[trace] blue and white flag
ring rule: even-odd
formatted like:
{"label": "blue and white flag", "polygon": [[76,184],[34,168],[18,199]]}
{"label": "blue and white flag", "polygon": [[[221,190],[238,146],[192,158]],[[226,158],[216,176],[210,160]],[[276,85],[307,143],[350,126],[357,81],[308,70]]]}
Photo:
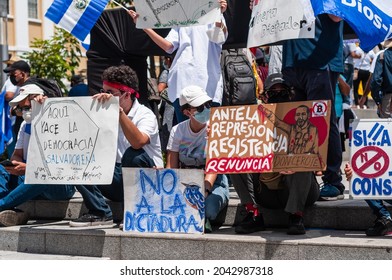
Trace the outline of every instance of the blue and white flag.
{"label": "blue and white flag", "polygon": [[345,20],[356,33],[360,41],[361,48],[365,51],[369,51],[379,43],[384,41],[387,39],[392,38],[392,5],[390,0],[311,0],[315,15],[326,13],[335,15]]}
{"label": "blue and white flag", "polygon": [[109,0],[54,0],[54,1],[47,11],[45,16],[59,26],[69,32],[82,42],[82,45],[87,49],[89,48],[90,40],[90,32],[93,27],[105,8]]}

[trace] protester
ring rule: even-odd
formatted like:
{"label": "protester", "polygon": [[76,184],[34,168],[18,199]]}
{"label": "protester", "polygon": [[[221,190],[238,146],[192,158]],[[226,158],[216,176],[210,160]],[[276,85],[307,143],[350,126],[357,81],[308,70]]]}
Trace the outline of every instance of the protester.
{"label": "protester", "polygon": [[[31,69],[29,64],[23,60],[20,60],[15,62],[11,65],[4,69],[4,72],[8,74],[11,82],[14,86],[21,87],[30,77],[30,73]],[[15,122],[13,125],[13,136],[16,142],[16,138],[18,134],[20,126],[23,121],[23,120],[21,112],[15,111],[11,105],[11,114],[12,116],[16,116]],[[16,96],[20,93],[18,91],[17,89],[14,96]]]}
{"label": "protester", "polygon": [[[215,104],[221,104],[223,92],[223,83],[220,62],[220,57],[223,45],[226,40],[228,35],[224,17],[221,15],[219,21],[207,25],[172,28],[168,35],[164,39],[152,29],[144,29],[147,35],[161,48],[166,52],[170,54],[176,52],[168,77],[168,97],[173,104],[178,122],[185,120],[185,116],[181,112],[179,102],[179,96],[182,89],[189,85],[197,85],[203,88],[208,94]],[[129,14],[133,19],[135,24],[139,17],[143,16],[130,9]],[[220,4],[220,8],[222,13],[226,12],[227,4],[226,0],[218,0]]]}
{"label": "protester", "polygon": [[10,105],[16,106],[16,110],[21,111],[23,116],[24,122],[22,122],[14,152],[11,158],[12,165],[0,166],[0,226],[13,226],[27,223],[28,219],[28,214],[19,210],[14,208],[27,201],[33,199],[66,200],[71,199],[75,192],[74,186],[60,185],[34,184],[24,184],[27,161],[26,163],[31,131],[31,101],[34,100],[41,103],[45,100],[44,92],[37,85],[27,85],[21,87],[18,96],[11,100]]}
{"label": "protester", "polygon": [[89,185],[77,186],[78,190],[81,194],[88,211],[79,218],[70,222],[70,226],[75,227],[81,227],[97,225],[109,225],[113,223],[113,218],[112,211],[105,198],[118,202],[124,203],[122,171],[122,167],[141,167],[145,168],[152,167],[162,168],[163,166],[157,119],[151,110],[138,102],[139,81],[135,71],[126,65],[108,67],[102,74],[103,86],[103,93],[99,93],[91,97],[99,102],[105,102],[114,96],[120,98],[119,117],[119,126],[117,150],[117,154],[112,184],[108,185]]}
{"label": "protester", "polygon": [[[187,86],[181,92],[179,102],[182,113],[186,115],[189,119],[174,126],[171,131],[167,149],[167,168],[192,168],[201,169],[205,168],[206,158],[205,148],[206,149],[207,124],[209,120],[210,109],[212,100],[202,88],[197,86]],[[212,226],[220,211],[227,206],[229,198],[229,189],[227,176],[223,174],[207,174],[205,176],[205,226],[205,232],[212,232]]]}
{"label": "protester", "polygon": [[[382,236],[392,234],[392,222],[391,215],[382,200],[365,200],[366,202],[372,210],[374,214],[377,217],[375,221],[373,226],[366,230],[366,236]],[[347,180],[350,181],[352,177],[353,173],[351,166],[348,162],[345,166],[344,170]],[[392,200],[384,200],[386,202],[392,205]]]}
{"label": "protester", "polygon": [[[361,54],[356,52],[357,47],[355,43],[344,41],[343,44],[344,64],[344,71],[343,76],[344,76],[347,83],[350,87],[351,89],[353,86],[354,66],[354,59],[356,59],[361,58]],[[358,105],[358,98],[355,102],[355,105]]]}
{"label": "protester", "polygon": [[[337,119],[339,130],[341,140],[342,150],[344,153],[345,149],[345,140],[348,138],[349,120],[354,118],[354,116],[349,105],[350,104],[345,103],[346,97],[350,96],[350,91],[351,89],[348,83],[346,83],[344,75],[341,74],[338,79],[336,87],[335,100],[335,108]],[[350,111],[352,115],[349,115]],[[347,109],[349,112],[346,112]]]}
{"label": "protester", "polygon": [[[6,149],[8,157],[11,157],[14,150],[15,145],[16,141],[16,135],[13,135],[13,124],[15,121],[15,117],[10,115],[9,101],[13,99],[20,89],[17,86],[13,85],[11,81],[9,76],[8,76],[3,86],[2,86],[0,99],[1,125],[2,129],[1,132],[0,147],[0,151],[4,151]],[[20,59],[16,57],[11,57],[9,60],[3,61],[9,68],[12,64]]]}
{"label": "protester", "polygon": [[370,69],[372,61],[375,57],[375,53],[372,50],[366,53],[362,52],[363,53],[363,57],[360,61],[358,65],[356,66],[358,70],[357,78],[354,82],[354,96],[356,96],[358,100],[358,104],[360,108],[364,108],[364,109],[368,108],[368,99],[366,94],[360,95],[359,92],[359,87],[362,82],[362,87],[363,93],[364,93],[367,81],[368,81],[370,74]]}
{"label": "protester", "polygon": [[[287,234],[293,235],[306,234],[303,218],[305,207],[312,205],[319,198],[319,186],[313,172],[294,172],[288,171],[279,173],[279,172],[255,174],[232,174],[230,177],[241,201],[247,211],[247,215],[244,220],[235,227],[235,232],[238,233],[246,234],[265,230],[264,220],[261,211],[261,207],[269,209],[283,209],[289,214]],[[284,80],[282,74],[276,73],[267,77],[265,84],[265,90],[262,98],[265,103],[272,103],[287,102],[291,100],[292,96],[291,90]],[[297,125],[306,126],[305,117],[302,122],[297,119]],[[299,108],[302,113],[302,108]]]}
{"label": "protester", "polygon": [[384,45],[386,49],[383,53],[378,56],[375,67],[371,82],[371,88],[372,96],[378,107],[379,113],[380,118],[391,118],[392,115],[391,110],[392,84],[392,40],[388,40]]}
{"label": "protester", "polygon": [[172,62],[172,56],[164,56],[163,65],[163,69],[160,74],[158,78],[158,91],[161,97],[162,103],[161,101],[160,107],[161,123],[162,121],[160,132],[160,136],[162,151],[164,153],[166,153],[166,149],[171,129],[172,129],[173,125],[177,124],[174,107],[168,98],[167,92],[168,88],[168,78],[169,70],[171,66]]}
{"label": "protester", "polygon": [[71,78],[71,88],[68,94],[69,97],[82,96],[89,96],[89,91],[88,87],[84,82],[84,78],[80,75],[73,75]]}

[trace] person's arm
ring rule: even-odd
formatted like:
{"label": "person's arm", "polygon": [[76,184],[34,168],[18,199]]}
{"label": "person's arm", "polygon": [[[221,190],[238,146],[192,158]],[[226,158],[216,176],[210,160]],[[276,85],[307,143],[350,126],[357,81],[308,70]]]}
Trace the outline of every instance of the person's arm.
{"label": "person's arm", "polygon": [[160,93],[165,89],[167,88],[167,83],[164,83],[162,82],[158,84],[158,92]]}
{"label": "person's arm", "polygon": [[349,163],[346,163],[345,166],[344,170],[347,182],[348,181],[350,181],[352,177],[353,174],[352,169]]}
{"label": "person's arm", "polygon": [[210,193],[212,189],[216,179],[217,178],[217,174],[208,173],[206,174],[205,175],[204,183],[205,185],[205,190],[206,196]]}
{"label": "person's arm", "polygon": [[343,78],[339,75],[338,79],[338,83],[339,89],[342,95],[343,94],[345,96],[349,96],[350,92],[350,86],[345,82]]}
{"label": "person's arm", "polygon": [[120,111],[119,122],[126,138],[131,145],[134,149],[140,149],[151,141],[148,135],[140,131],[137,126],[133,123],[125,113],[124,111],[120,106]]}
{"label": "person's arm", "polygon": [[179,152],[176,152],[168,150],[167,152],[167,156],[166,161],[167,161],[166,166],[166,168],[178,168],[179,166]]}
{"label": "person's arm", "polygon": [[10,174],[18,176],[25,175],[26,167],[26,163],[23,162],[23,149],[15,149],[12,156],[11,157],[11,161],[14,166],[6,167],[5,168]]}
{"label": "person's arm", "polygon": [[[149,29],[143,29],[143,30],[151,39],[153,41],[162,49],[166,52],[170,54],[174,46],[167,40],[161,36],[152,29],[148,28]],[[132,10],[128,10],[128,13],[132,18],[135,24],[136,24],[137,20],[139,16],[136,12]]]}

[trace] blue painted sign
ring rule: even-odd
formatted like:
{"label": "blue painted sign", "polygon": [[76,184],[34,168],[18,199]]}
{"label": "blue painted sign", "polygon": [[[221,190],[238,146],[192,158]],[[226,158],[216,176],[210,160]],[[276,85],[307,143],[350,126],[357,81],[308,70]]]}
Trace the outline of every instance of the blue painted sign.
{"label": "blue painted sign", "polygon": [[193,169],[163,169],[123,168],[124,188],[124,231],[145,233],[149,232],[172,233],[195,233],[202,234],[204,231],[205,208],[204,203],[204,174],[203,170]]}

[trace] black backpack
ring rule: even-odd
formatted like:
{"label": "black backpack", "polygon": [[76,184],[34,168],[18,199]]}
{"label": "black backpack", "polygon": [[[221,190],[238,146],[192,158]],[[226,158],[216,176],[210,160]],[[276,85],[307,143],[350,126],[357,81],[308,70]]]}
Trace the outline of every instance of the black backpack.
{"label": "black backpack", "polygon": [[43,78],[34,77],[30,77],[23,85],[31,84],[35,84],[41,88],[44,92],[45,95],[49,97],[62,97],[63,95],[62,91],[61,90],[56,81]]}
{"label": "black backpack", "polygon": [[256,80],[253,71],[252,66],[247,57],[240,49],[228,49],[222,51],[221,60],[221,64],[223,80],[223,93],[222,106],[235,105],[246,105],[257,104],[256,93]]}

